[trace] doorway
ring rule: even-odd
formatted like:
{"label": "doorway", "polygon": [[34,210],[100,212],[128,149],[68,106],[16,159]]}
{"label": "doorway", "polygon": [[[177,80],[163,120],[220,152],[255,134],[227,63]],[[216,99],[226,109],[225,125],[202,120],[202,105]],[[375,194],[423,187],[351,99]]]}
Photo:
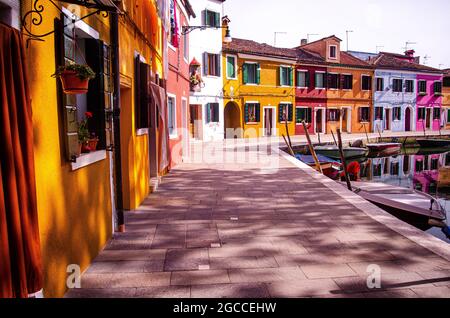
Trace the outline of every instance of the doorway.
{"label": "doorway", "polygon": [[324,109],[322,108],[317,108],[315,112],[315,133],[324,133],[325,126],[325,122]]}
{"label": "doorway", "polygon": [[345,107],[341,109],[341,131],[347,133],[351,133],[351,108]]}
{"label": "doorway", "polygon": [[242,137],[240,131],[240,110],[237,104],[233,102],[230,102],[226,104],[224,111],[224,136],[226,139],[229,138],[240,138]]}
{"label": "doorway", "polygon": [[201,139],[202,115],[201,106],[201,105],[190,105],[189,110],[189,133],[191,138],[197,140]]}
{"label": "doorway", "polygon": [[411,131],[411,125],[412,127],[411,121],[412,117],[411,115],[411,111],[410,107],[407,107],[405,110],[405,131]]}
{"label": "doorway", "polygon": [[276,129],[275,114],[275,107],[270,106],[268,107],[264,107],[264,113],[263,126],[264,136],[274,136],[275,134]]}
{"label": "doorway", "polygon": [[430,130],[432,125],[431,126],[432,120],[431,121],[432,112],[432,108],[426,108],[426,129]]}

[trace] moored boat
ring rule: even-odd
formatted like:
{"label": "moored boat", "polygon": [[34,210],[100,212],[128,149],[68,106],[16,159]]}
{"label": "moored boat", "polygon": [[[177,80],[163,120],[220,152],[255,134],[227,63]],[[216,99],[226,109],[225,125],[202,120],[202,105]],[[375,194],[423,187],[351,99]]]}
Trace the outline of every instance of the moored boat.
{"label": "moored boat", "polygon": [[400,153],[401,147],[401,143],[370,143],[365,146],[369,149],[369,155],[375,156],[379,156],[383,157],[385,156],[394,155]]}
{"label": "moored boat", "polygon": [[[328,157],[321,155],[317,155],[318,160],[322,170],[323,174],[330,178],[335,179],[339,173],[342,167],[341,163]],[[296,158],[306,164],[315,169],[316,169],[316,165],[313,156],[311,155],[296,154]]]}
{"label": "moored boat", "polygon": [[420,139],[416,139],[416,142],[421,146],[419,147],[428,148],[433,148],[446,147],[450,147],[450,139],[436,139],[418,138]]}
{"label": "moored boat", "polygon": [[410,189],[379,183],[357,182],[352,182],[352,187],[355,193],[359,195],[363,198],[402,220],[424,230],[430,228],[430,221],[436,221],[443,222],[446,218],[446,212],[437,200],[431,196],[422,192]]}
{"label": "moored boat", "polygon": [[[315,146],[314,149],[316,153],[334,159],[341,159],[339,149],[337,146],[333,145],[326,145],[324,146]],[[362,157],[367,155],[368,153],[368,149],[366,148],[352,147],[345,147],[344,149],[343,147],[343,152],[346,159]]]}

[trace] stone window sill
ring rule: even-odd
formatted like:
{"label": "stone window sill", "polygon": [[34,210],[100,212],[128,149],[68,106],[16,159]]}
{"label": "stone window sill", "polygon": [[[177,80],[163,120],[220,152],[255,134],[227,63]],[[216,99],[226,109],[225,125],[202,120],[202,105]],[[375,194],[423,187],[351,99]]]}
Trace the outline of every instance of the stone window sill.
{"label": "stone window sill", "polygon": [[71,163],[72,172],[73,171],[77,170],[92,164],[103,160],[106,159],[106,150],[100,150],[98,151],[92,152],[84,154],[80,154],[82,155],[76,159],[76,162]]}

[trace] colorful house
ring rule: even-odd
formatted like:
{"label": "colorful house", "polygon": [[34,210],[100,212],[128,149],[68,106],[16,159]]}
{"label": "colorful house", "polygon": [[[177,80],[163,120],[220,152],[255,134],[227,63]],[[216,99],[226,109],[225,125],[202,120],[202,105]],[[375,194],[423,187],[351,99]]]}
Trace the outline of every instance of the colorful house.
{"label": "colorful house", "polygon": [[429,71],[425,73],[421,73],[417,75],[417,84],[418,88],[417,95],[417,104],[416,131],[423,131],[428,130],[439,131],[441,124],[442,96],[442,84],[443,78],[442,71],[437,70],[434,72]]}
{"label": "colorful house", "polygon": [[316,85],[316,74],[326,74],[327,70],[326,62],[320,55],[308,52],[299,48],[296,50],[298,51],[295,79],[296,100],[295,123],[295,134],[298,135],[305,133],[302,121],[305,121],[309,134],[320,133],[325,133],[326,126],[325,121],[326,117],[327,91],[325,87],[318,87],[322,85]]}
{"label": "colorful house", "polygon": [[279,136],[286,135],[286,119],[290,136],[295,134],[295,125],[294,112],[295,98],[294,75],[298,52],[294,49],[283,49],[249,40],[233,38],[232,43],[224,44],[223,52],[224,85],[223,85],[225,109],[224,113],[225,123],[225,138],[246,137]]}
{"label": "colorful house", "polygon": [[183,32],[185,27],[189,25],[189,19],[196,16],[188,0],[169,0],[170,27],[167,40],[168,52],[168,67],[167,92],[167,105],[169,136],[169,143],[172,167],[182,162],[183,157],[188,156],[189,133],[187,129],[188,125],[189,101],[190,90],[189,55],[189,33]]}
{"label": "colorful house", "polygon": [[204,30],[193,30],[190,34],[189,59],[191,66],[190,73],[190,78],[193,79],[189,102],[189,131],[190,137],[194,140],[220,140],[224,138],[224,118],[222,66],[222,31],[220,28],[222,24],[222,3],[226,0],[191,0],[193,11],[197,13],[195,18],[191,20],[192,25],[199,26],[209,26]]}
{"label": "colorful house", "polygon": [[[341,40],[334,35],[323,39],[309,43],[304,43],[299,47],[307,52],[312,52],[317,54],[324,59],[327,64],[327,73],[315,72],[315,79],[316,87],[323,87],[326,91],[327,104],[326,109],[326,117],[323,115],[321,125],[326,124],[326,133],[334,132],[339,128],[342,132],[351,133],[363,133],[371,130],[370,116],[372,107],[372,88],[373,68],[367,62],[363,61],[340,49]],[[319,123],[321,117],[320,112],[316,112],[316,123]]]}

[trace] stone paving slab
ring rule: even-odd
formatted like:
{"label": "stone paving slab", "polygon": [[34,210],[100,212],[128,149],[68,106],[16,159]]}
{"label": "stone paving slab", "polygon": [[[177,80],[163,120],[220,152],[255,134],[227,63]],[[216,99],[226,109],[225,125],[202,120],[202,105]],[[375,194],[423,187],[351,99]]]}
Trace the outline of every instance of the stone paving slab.
{"label": "stone paving slab", "polygon": [[[126,233],[117,233],[82,276],[81,289],[70,290],[65,297],[221,297],[244,298],[289,297],[375,298],[416,297],[450,297],[450,262],[419,243],[428,236],[411,239],[366,213],[366,207],[377,209],[373,205],[355,204],[346,192],[333,190],[320,179],[313,176],[266,146],[244,145],[243,140],[236,143],[216,143],[218,155],[228,149],[259,156],[261,162],[226,163],[210,161],[206,163],[193,161],[181,164],[162,180],[157,192],[150,195],[136,211],[126,212]],[[381,289],[372,290],[367,288],[368,266],[375,264],[381,268]],[[191,157],[198,156],[198,150],[194,147]],[[272,169],[268,163],[276,163],[278,169]],[[389,220],[390,216],[383,215],[383,220]]]}

